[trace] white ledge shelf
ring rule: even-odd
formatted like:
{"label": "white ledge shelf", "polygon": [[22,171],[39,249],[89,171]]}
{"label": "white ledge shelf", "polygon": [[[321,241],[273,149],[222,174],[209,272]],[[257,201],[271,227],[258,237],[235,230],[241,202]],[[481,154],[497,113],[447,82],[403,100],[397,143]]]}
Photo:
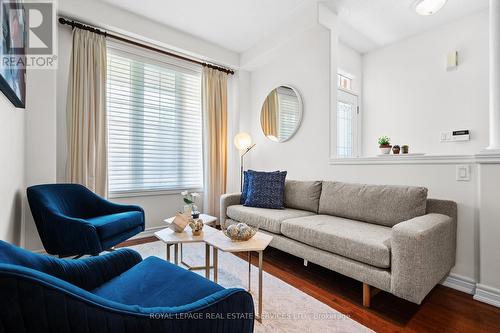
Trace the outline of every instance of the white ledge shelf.
{"label": "white ledge shelf", "polygon": [[346,158],[334,158],[330,159],[329,164],[334,165],[383,165],[406,164],[456,164],[487,163],[500,164],[500,153],[481,153],[479,154],[447,155],[394,155],[370,157]]}

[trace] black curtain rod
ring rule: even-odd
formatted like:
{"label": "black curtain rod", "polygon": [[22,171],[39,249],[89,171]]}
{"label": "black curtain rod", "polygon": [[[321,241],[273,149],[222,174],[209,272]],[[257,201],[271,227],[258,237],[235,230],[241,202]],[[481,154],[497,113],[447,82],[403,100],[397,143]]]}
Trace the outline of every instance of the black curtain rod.
{"label": "black curtain rod", "polygon": [[77,28],[85,30],[124,42],[130,44],[156,52],[173,57],[186,61],[194,63],[233,75],[234,71],[230,69],[208,63],[195,59],[184,56],[174,53],[169,52],[162,49],[157,48],[129,39],[99,29],[95,27],[61,17],[58,20],[61,25],[68,25],[73,28]]}

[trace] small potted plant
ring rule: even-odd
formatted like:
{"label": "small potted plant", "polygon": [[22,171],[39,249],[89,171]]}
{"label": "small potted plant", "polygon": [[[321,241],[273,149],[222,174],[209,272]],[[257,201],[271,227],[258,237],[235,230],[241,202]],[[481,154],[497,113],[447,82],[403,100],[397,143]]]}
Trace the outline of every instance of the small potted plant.
{"label": "small potted plant", "polygon": [[401,147],[403,155],[404,154],[408,154],[409,152],[409,146],[407,145],[402,145]]}
{"label": "small potted plant", "polygon": [[389,154],[391,150],[390,139],[390,138],[386,136],[383,136],[378,139],[378,141],[379,147],[382,154]]}
{"label": "small potted plant", "polygon": [[400,146],[398,145],[394,145],[392,148],[393,155],[394,154],[399,154],[400,152]]}

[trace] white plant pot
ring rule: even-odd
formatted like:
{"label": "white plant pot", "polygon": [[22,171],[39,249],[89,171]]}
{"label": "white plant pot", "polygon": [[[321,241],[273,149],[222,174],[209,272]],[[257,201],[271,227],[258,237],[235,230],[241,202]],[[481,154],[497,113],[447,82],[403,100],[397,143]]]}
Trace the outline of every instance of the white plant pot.
{"label": "white plant pot", "polygon": [[388,147],[386,148],[379,148],[381,152],[381,154],[390,154],[391,148],[392,147]]}

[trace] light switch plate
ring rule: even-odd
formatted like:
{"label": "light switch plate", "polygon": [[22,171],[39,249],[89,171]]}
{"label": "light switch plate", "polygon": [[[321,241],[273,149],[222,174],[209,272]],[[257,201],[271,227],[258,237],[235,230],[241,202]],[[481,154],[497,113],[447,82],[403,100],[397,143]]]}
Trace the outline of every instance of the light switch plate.
{"label": "light switch plate", "polygon": [[456,168],[456,180],[459,181],[470,181],[470,165],[457,165]]}

